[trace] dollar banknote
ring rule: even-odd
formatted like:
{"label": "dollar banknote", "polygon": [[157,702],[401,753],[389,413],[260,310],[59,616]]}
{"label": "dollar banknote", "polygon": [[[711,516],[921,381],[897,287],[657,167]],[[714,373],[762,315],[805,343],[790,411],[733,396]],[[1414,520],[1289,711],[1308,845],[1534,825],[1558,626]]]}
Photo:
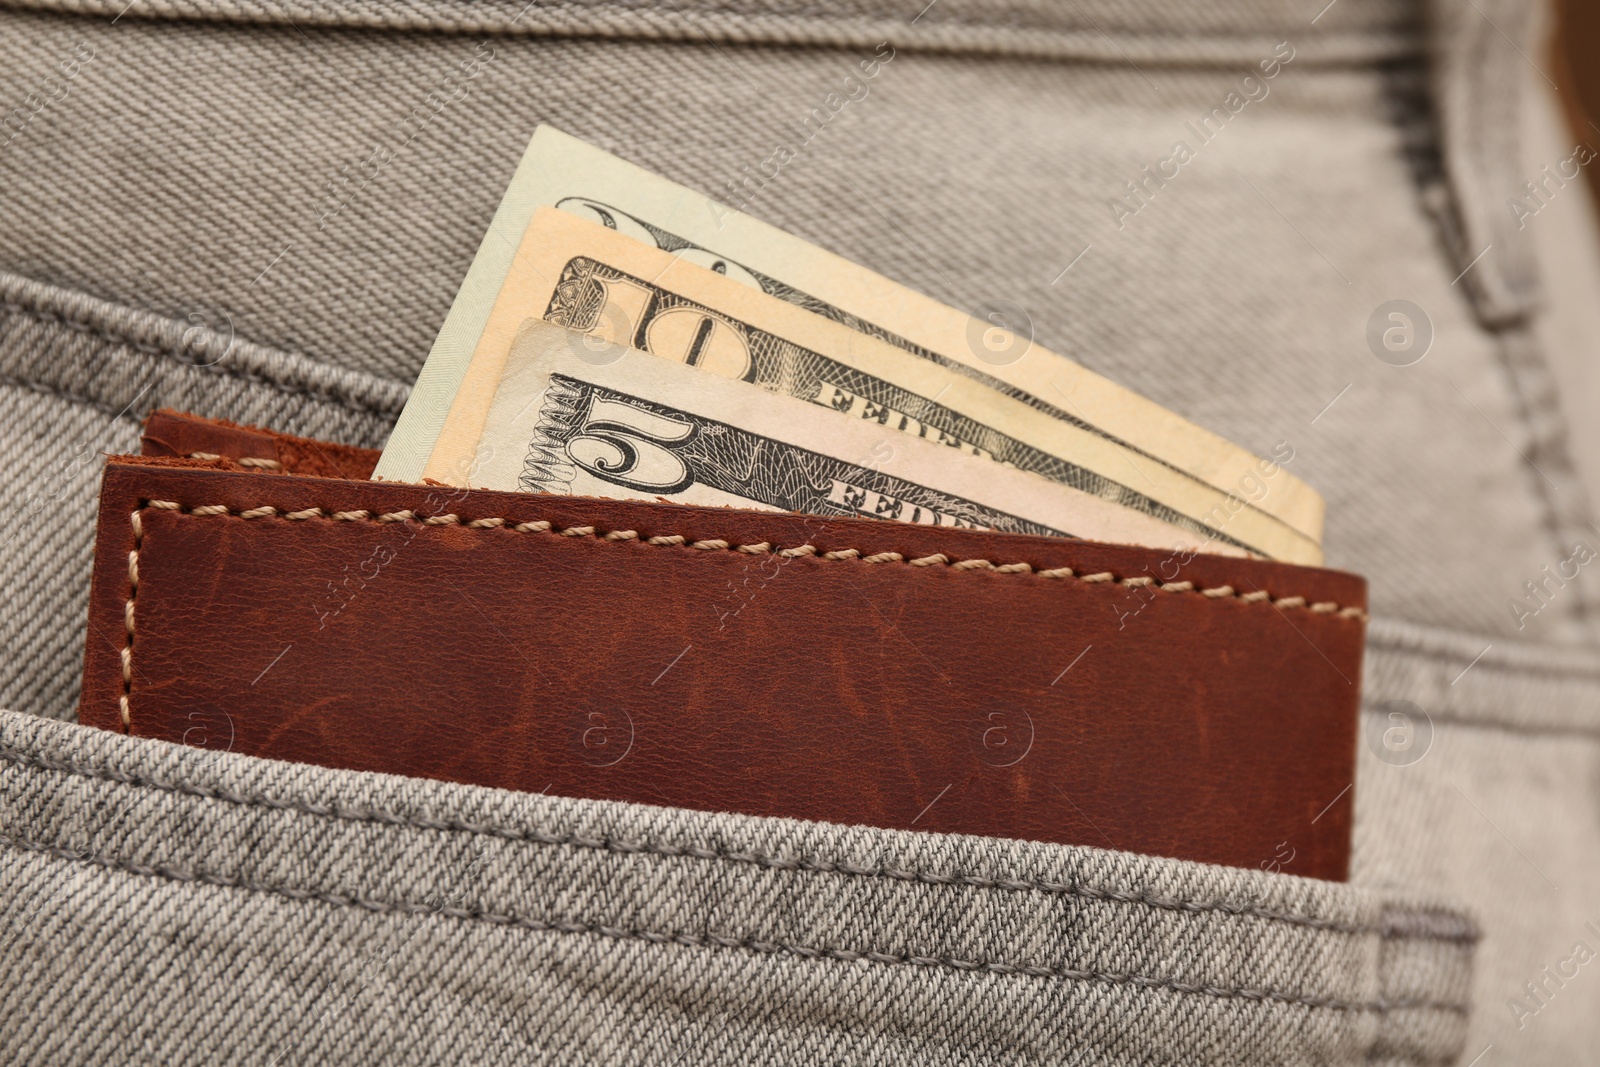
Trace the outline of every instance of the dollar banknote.
{"label": "dollar banknote", "polygon": [[1102,540],[1184,550],[1199,548],[1195,535],[1099,498],[832,411],[536,319],[528,319],[513,339],[491,400],[472,434],[444,434],[450,448],[435,455],[452,483],[484,488],[774,509],[826,516],[860,516],[922,524]]}
{"label": "dollar banknote", "polygon": [[544,207],[526,227],[518,255],[487,321],[423,476],[447,481],[446,459],[479,434],[517,329],[529,315],[684,363],[710,375],[733,378],[1035,474],[1188,531],[1201,542],[1295,562],[1318,562],[1319,546],[1260,512],[1228,511],[1223,493],[1162,466],[1143,468],[1115,444],[927,360],[576,216]]}
{"label": "dollar banknote", "polygon": [[378,477],[414,481],[421,476],[536,210],[555,205],[873,339],[972,379],[1100,441],[1120,454],[1122,465],[1111,477],[1140,489],[1166,473],[1208,487],[1228,503],[1210,522],[1236,543],[1269,542],[1270,537],[1234,534],[1254,516],[1283,527],[1282,535],[1310,543],[1313,548],[1261,553],[1310,563],[1319,559],[1324,505],[1318,493],[1289,474],[1036,343],[1002,329],[1013,317],[1003,311],[976,319],[549,127],[540,127],[530,143],[449,314],[378,468]]}

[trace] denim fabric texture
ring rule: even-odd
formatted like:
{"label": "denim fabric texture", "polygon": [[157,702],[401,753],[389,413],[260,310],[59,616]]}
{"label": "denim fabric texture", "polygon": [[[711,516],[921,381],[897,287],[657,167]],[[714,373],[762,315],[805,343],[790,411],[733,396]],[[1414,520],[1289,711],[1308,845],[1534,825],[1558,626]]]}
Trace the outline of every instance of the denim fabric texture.
{"label": "denim fabric texture", "polygon": [[13,713],[0,720],[0,783],[7,815],[1,838],[9,900],[0,1042],[41,1062],[99,1062],[135,1054],[145,1062],[676,1063],[1278,1062],[1434,1062],[1460,1044],[1474,926],[1440,907],[1329,883],[1066,847],[951,836],[876,831],[535,796],[284,764],[125,738]]}
{"label": "denim fabric texture", "polygon": [[[1538,174],[1520,140],[1542,14],[1517,0],[1341,0],[1337,3],[916,2],[448,3],[2,0],[0,105],[23,109],[0,133],[0,463],[7,473],[0,628],[0,885],[0,1043],[18,1062],[933,1063],[1575,1064],[1600,1047],[1600,985],[1574,949],[1600,947],[1600,669],[1594,576],[1550,581],[1579,539],[1600,546],[1569,428],[1600,400],[1545,349],[1537,251],[1566,199],[1520,228],[1504,202]],[[544,120],[674,179],[717,194],[885,40],[895,60],[751,201],[751,212],[960,308],[1005,299],[1023,310],[1037,340],[1260,454],[1291,444],[1291,469],[1328,497],[1327,563],[1367,575],[1372,596],[1351,884],[1310,883],[1262,856],[1262,871],[1226,870],[1114,852],[593,803],[278,764],[82,730],[75,718],[100,452],[136,451],[139,419],[161,405],[362,445],[382,445],[534,125]],[[1373,315],[1394,299],[1423,309],[1432,347],[1409,367],[1379,358],[1365,339]],[[1172,178],[1149,180],[1182,140],[1194,155]],[[1283,43],[1294,53],[1269,80],[1259,67]],[[1203,140],[1193,128],[1218,107],[1229,117]],[[1384,740],[1397,728],[1423,740],[1400,754]]]}

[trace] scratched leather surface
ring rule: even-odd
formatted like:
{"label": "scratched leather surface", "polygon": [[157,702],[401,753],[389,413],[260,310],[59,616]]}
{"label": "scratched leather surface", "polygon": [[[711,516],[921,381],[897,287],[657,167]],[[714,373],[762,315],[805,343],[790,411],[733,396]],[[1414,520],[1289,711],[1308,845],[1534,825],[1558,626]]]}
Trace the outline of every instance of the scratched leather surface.
{"label": "scratched leather surface", "polygon": [[[81,721],[118,730],[125,695],[132,733],[255,755],[596,799],[1070,843],[1342,880],[1347,864],[1363,619],[1295,603],[1364,607],[1364,582],[1354,575],[1262,562],[1196,556],[1173,578],[1203,589],[1263,590],[1283,603],[954,567],[967,559],[1129,578],[1160,570],[1166,554],[1118,546],[781,514],[350,481],[228,468],[230,461],[112,459],[103,486]],[[926,565],[818,557],[845,549],[950,561]],[[131,592],[136,622],[130,642],[123,624]],[[130,589],[129,554],[137,550],[138,589]],[[417,518],[383,523],[374,517],[407,510]],[[540,520],[552,529],[519,533],[511,527]],[[817,554],[786,558],[781,550],[807,545]],[[470,521],[499,518],[501,528],[470,528]],[[284,518],[317,507],[323,517]]]}

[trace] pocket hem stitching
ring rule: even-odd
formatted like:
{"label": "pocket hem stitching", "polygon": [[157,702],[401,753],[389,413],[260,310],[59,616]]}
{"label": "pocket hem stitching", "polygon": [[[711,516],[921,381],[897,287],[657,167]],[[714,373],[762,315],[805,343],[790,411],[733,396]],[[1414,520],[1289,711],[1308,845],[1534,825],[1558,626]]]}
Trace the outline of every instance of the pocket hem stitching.
{"label": "pocket hem stitching", "polygon": [[544,932],[587,934],[659,945],[674,944],[690,947],[742,949],[764,955],[790,955],[802,959],[940,968],[961,972],[1059,979],[1234,1000],[1274,1003],[1339,1012],[1383,1015],[1419,1010],[1468,1015],[1469,1005],[1418,998],[1356,1001],[1244,987],[1222,987],[1143,975],[954,958],[811,946],[797,943],[682,931],[671,932],[558,919],[547,919],[475,909],[334,893],[163,865],[150,865],[92,852],[70,849],[23,837],[0,835],[0,845],[141,876],[176,882],[269,893],[295,900],[309,900],[381,914],[429,914]]}
{"label": "pocket hem stitching", "polygon": [[[841,861],[781,856],[711,847],[564,834],[478,822],[400,814],[380,809],[314,804],[185,783],[143,778],[113,769],[50,759],[0,744],[0,760],[40,770],[253,808],[296,812],[323,819],[494,837],[509,841],[610,852],[747,864],[769,869],[1013,892],[1036,892],[1095,901],[1140,905],[1164,911],[1228,914],[1339,934],[1377,936],[1382,942],[1413,941],[1471,946],[1480,939],[1476,925],[1462,917],[1411,909],[1387,911],[1385,921],[1373,923],[1345,922],[1225,901],[1170,898],[1100,886],[902,868],[861,866]],[[1433,920],[1425,924],[1408,924],[1403,919],[1412,915]]]}

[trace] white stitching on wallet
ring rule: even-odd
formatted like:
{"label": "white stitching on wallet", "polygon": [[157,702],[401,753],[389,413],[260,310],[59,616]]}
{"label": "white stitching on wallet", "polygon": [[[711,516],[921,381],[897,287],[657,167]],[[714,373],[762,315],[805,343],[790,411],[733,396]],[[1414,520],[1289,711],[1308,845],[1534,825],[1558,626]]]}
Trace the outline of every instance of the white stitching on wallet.
{"label": "white stitching on wallet", "polygon": [[[1024,562],[997,564],[983,558],[954,561],[941,552],[907,561],[895,551],[862,556],[858,549],[848,548],[820,553],[820,558],[832,561],[855,559],[865,563],[905,562],[916,568],[945,567],[955,571],[984,570],[1005,574],[1031,573],[1046,579],[1073,578],[1084,583],[1111,584],[1137,589],[1150,588],[1170,593],[1196,593],[1213,600],[1236,599],[1244,603],[1266,602],[1281,609],[1294,608],[1367,622],[1368,616],[1363,608],[1323,601],[1310,604],[1303,595],[1275,598],[1264,589],[1240,593],[1230,585],[1202,588],[1189,581],[1163,583],[1148,575],[1119,578],[1109,571],[1081,574],[1068,567],[1039,570]],[[817,547],[808,544],[776,550],[769,541],[736,546],[723,539],[706,539],[690,543],[680,535],[654,536],[642,542],[652,546],[685,546],[704,551],[733,551],[754,555],[773,553],[786,558],[819,555]],[[417,520],[428,526],[460,525],[470,529],[498,529],[508,525],[504,518],[487,518],[465,521],[453,513],[421,518],[409,509],[373,517],[364,510],[335,512],[330,518],[342,521],[408,522]],[[636,531],[628,530],[599,534],[591,524],[554,529],[548,521],[522,522],[510,528],[516,532],[552,532],[563,537],[592,537],[615,542],[640,540]],[[269,505],[233,512],[224,505],[205,505],[185,509],[175,502],[150,500],[145,506],[203,516],[235,514],[243,520],[280,515],[280,510]],[[282,514],[283,518],[295,520],[328,517],[322,508],[316,507]]]}
{"label": "white stitching on wallet", "polygon": [[129,591],[125,603],[124,621],[125,629],[125,642],[120,655],[122,691],[119,697],[120,718],[125,729],[131,729],[130,702],[132,675],[132,651],[135,629],[135,603],[139,582],[138,561],[143,535],[142,509],[136,509],[130,516],[133,539],[133,546],[129,553],[128,563]]}
{"label": "white stitching on wallet", "polygon": [[[420,518],[410,509],[373,516],[365,509],[327,513],[319,506],[286,513],[270,504],[233,512],[227,505],[203,505],[186,508],[173,501],[149,500],[131,514],[133,546],[128,558],[129,592],[125,604],[126,641],[121,652],[122,691],[118,700],[123,729],[131,731],[132,656],[135,633],[135,604],[139,583],[138,560],[143,538],[142,507],[206,517],[235,515],[243,520],[277,517],[297,522],[320,518],[341,522],[419,522],[428,527],[457,526],[478,530],[505,529],[508,520],[496,516],[463,522],[455,513]],[[1342,607],[1333,602],[1308,603],[1302,595],[1274,599],[1266,590],[1239,593],[1230,585],[1198,589],[1189,581],[1161,583],[1149,576],[1118,578],[1110,571],[1078,575],[1070,566],[1037,571],[1026,561],[999,565],[983,558],[954,561],[941,552],[907,561],[899,552],[884,552],[863,556],[858,549],[848,548],[819,554],[827,561],[855,560],[871,564],[904,562],[918,569],[946,567],[954,571],[984,570],[1002,574],[1030,573],[1046,579],[1074,578],[1084,583],[1111,584],[1138,589],[1151,587],[1173,593],[1194,592],[1213,600],[1235,598],[1244,603],[1266,602],[1280,609],[1299,608],[1309,612],[1368,621],[1367,613],[1359,607]],[[775,554],[784,558],[819,555],[817,547],[807,544],[776,550],[769,541],[735,546],[722,539],[707,539],[689,543],[680,535],[659,535],[642,542],[657,547],[682,546],[708,552],[733,551],[750,555]],[[547,520],[518,523],[510,529],[519,533],[551,533],[569,538],[590,537],[617,543],[640,540],[636,531],[626,530],[598,534],[593,525],[579,525],[555,530]]]}
{"label": "white stitching on wallet", "polygon": [[[242,457],[234,461],[239,465],[248,468],[275,470],[283,469],[282,463],[273,459],[254,457]],[[219,454],[200,451],[188,453],[188,458],[206,461],[216,461],[225,458]]]}

